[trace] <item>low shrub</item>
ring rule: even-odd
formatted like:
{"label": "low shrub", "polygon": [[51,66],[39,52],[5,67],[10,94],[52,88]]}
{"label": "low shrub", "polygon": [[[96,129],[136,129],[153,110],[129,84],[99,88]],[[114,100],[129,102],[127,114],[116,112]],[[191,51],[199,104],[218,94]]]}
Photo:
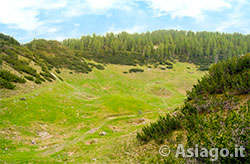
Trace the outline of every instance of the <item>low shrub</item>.
{"label": "low shrub", "polygon": [[56,76],[62,81],[64,81],[60,76]]}
{"label": "low shrub", "polygon": [[14,89],[15,87],[15,85],[11,84],[12,83],[0,77],[0,88]]}
{"label": "low shrub", "polygon": [[173,69],[173,65],[169,65],[165,67],[168,69]]}
{"label": "low shrub", "polygon": [[26,81],[26,80],[22,78],[17,76],[18,75],[13,74],[10,72],[6,70],[1,69],[0,72],[0,76],[1,78],[7,80],[5,81],[20,83],[25,83]]}
{"label": "low shrub", "polygon": [[61,72],[59,69],[55,69],[56,73],[60,74]]}
{"label": "low shrub", "polygon": [[137,133],[137,139],[138,139],[143,142],[148,142],[152,140],[154,140],[158,142],[162,142],[165,136],[175,130],[181,128],[181,124],[182,116],[178,114],[176,115],[165,114],[167,115],[164,117],[160,116],[160,118],[154,123],[152,123],[148,126],[143,127],[141,131]]}
{"label": "low shrub", "polygon": [[34,77],[27,75],[28,76],[24,76],[27,80],[34,81],[35,80]]}
{"label": "low shrub", "polygon": [[134,71],[134,73],[139,72],[144,72],[144,70],[142,69],[137,68],[133,68],[129,70],[129,73],[133,73]]}

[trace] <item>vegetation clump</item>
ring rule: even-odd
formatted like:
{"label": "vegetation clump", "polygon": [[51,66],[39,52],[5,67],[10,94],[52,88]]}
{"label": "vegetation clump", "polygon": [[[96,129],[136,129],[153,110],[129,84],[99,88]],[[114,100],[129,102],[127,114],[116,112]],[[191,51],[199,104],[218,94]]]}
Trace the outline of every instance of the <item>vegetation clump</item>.
{"label": "vegetation clump", "polygon": [[169,65],[165,67],[168,69],[173,69],[173,65]]}
{"label": "vegetation clump", "polygon": [[133,68],[129,70],[129,73],[135,73],[140,72],[144,72],[144,70],[139,68]]}
{"label": "vegetation clump", "polygon": [[27,80],[32,81],[36,80],[34,78],[34,77],[27,75],[28,76],[24,76]]}
{"label": "vegetation clump", "polygon": [[25,79],[21,78],[14,74],[13,74],[10,72],[6,70],[0,69],[0,88],[14,89],[15,87],[16,86],[12,84],[12,82],[17,83],[25,83],[26,81]]}
{"label": "vegetation clump", "polygon": [[177,129],[181,128],[181,117],[180,115],[174,116],[169,115],[171,114],[166,114],[166,116],[164,117],[160,116],[160,117],[157,122],[151,124],[142,128],[141,132],[137,133],[137,137],[140,141],[147,142],[152,141],[150,140],[155,140],[160,143],[163,142],[164,138],[164,136],[173,131]]}
{"label": "vegetation clump", "polygon": [[55,69],[56,73],[60,74],[61,72],[59,69]]}
{"label": "vegetation clump", "polygon": [[89,65],[93,68],[94,67],[99,70],[104,70],[105,69],[103,65],[99,64],[89,63]]}

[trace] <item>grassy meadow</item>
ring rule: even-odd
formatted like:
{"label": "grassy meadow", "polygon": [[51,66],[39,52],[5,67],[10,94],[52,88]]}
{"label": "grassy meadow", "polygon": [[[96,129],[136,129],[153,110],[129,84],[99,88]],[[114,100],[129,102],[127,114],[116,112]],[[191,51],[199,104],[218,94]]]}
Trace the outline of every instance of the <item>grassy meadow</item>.
{"label": "grassy meadow", "polygon": [[[204,72],[198,71],[195,65],[186,63],[182,63],[176,62],[172,69],[163,70],[158,68],[137,67],[144,69],[144,73],[122,73],[134,67],[129,66],[113,65],[107,65],[104,70],[95,70],[88,74],[75,73],[65,69],[59,74],[53,71],[54,74],[61,77],[63,81],[59,80],[33,87],[28,86],[29,83],[22,86],[17,85],[17,89],[13,91],[2,89],[0,95],[0,163],[59,163],[63,162],[76,163],[119,163],[121,160],[128,163],[131,161],[126,161],[126,153],[120,147],[126,147],[127,141],[134,138],[136,132],[144,125],[156,120],[160,115],[169,112],[183,103],[186,91],[191,89],[193,84],[204,75]],[[103,137],[99,135],[100,132],[107,132]],[[125,154],[123,157],[116,154]],[[20,99],[25,97],[25,101]],[[140,110],[142,114],[138,114]]]}

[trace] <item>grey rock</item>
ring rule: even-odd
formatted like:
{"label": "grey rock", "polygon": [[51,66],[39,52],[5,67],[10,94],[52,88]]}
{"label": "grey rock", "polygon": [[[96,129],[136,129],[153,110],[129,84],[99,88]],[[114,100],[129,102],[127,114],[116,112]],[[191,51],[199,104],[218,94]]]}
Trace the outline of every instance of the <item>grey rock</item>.
{"label": "grey rock", "polygon": [[140,118],[139,121],[140,123],[145,122],[145,119],[144,118]]}
{"label": "grey rock", "polygon": [[99,133],[100,136],[103,136],[107,134],[107,133],[103,131],[104,132]]}
{"label": "grey rock", "polygon": [[45,131],[40,131],[42,132],[37,132],[38,135],[43,138],[49,138],[50,136],[50,134],[49,133]]}
{"label": "grey rock", "polygon": [[33,140],[30,142],[35,145],[38,144]]}

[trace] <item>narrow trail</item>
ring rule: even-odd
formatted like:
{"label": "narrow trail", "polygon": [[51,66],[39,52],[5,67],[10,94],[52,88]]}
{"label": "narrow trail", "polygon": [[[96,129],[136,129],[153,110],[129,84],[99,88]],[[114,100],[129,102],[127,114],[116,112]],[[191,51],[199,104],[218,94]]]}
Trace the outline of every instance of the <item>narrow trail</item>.
{"label": "narrow trail", "polygon": [[[122,114],[121,115],[113,116],[109,116],[105,118],[105,120],[102,124],[97,127],[93,128],[86,132],[82,135],[75,138],[71,141],[66,142],[54,148],[50,148],[50,149],[45,151],[38,155],[41,156],[48,156],[53,154],[59,152],[65,148],[75,144],[83,140],[86,136],[86,135],[95,133],[97,131],[109,121],[115,119],[124,117],[128,117],[130,118],[135,117],[140,115],[136,114],[131,115],[127,114],[126,115]],[[151,111],[149,112],[144,112],[142,116],[146,114],[156,113],[160,114],[161,113],[166,113],[166,111]]]}
{"label": "narrow trail", "polygon": [[77,137],[71,141],[64,143],[56,147],[51,149],[44,152],[42,152],[42,156],[46,156],[51,155],[58,152],[62,150],[66,147],[71,146],[69,145],[73,145],[80,141],[84,139],[87,134],[92,134],[94,133],[102,127],[105,123],[103,123],[103,124],[96,128],[94,128],[86,132],[82,135],[78,137]]}

